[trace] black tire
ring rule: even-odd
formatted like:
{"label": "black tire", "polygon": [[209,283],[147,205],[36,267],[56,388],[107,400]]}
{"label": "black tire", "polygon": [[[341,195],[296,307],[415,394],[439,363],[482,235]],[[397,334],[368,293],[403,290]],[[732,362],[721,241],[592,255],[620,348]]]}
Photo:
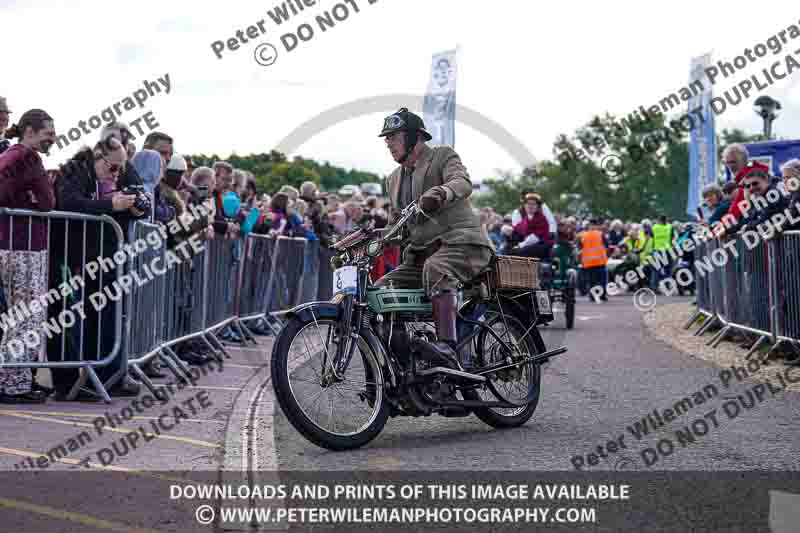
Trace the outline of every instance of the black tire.
{"label": "black tire", "polygon": [[566,327],[569,331],[574,328],[575,314],[576,297],[574,288],[564,290],[563,296],[565,303],[565,311]]}
{"label": "black tire", "polygon": [[[531,401],[517,413],[511,414],[504,414],[497,411],[493,408],[482,407],[473,409],[473,413],[483,422],[497,429],[505,429],[518,427],[526,423],[532,416],[537,408],[541,390],[541,365],[531,365],[531,371],[534,372],[535,394]],[[534,326],[528,333],[523,340],[526,344],[527,353],[535,354],[544,353],[545,347],[541,335]],[[506,318],[509,324],[509,329],[521,327],[520,333],[524,333],[527,328],[517,319],[513,315],[507,314]],[[463,392],[464,398],[468,400],[483,400],[475,390]],[[478,336],[480,343],[486,334],[482,334]],[[478,365],[483,365],[484,361],[478,361]]]}
{"label": "black tire", "polygon": [[[389,416],[389,409],[383,389],[383,374],[377,357],[364,338],[360,337],[359,347],[354,354],[354,360],[361,350],[366,375],[373,375],[374,382],[382,385],[375,392],[375,400],[378,404],[376,410],[367,427],[356,433],[348,435],[339,435],[325,430],[309,418],[295,397],[289,380],[288,363],[288,355],[293,341],[306,327],[332,323],[331,321],[303,322],[295,317],[287,323],[276,340],[272,353],[271,374],[273,387],[281,409],[293,427],[307,439],[318,446],[335,451],[351,450],[364,446],[376,437],[382,430]],[[361,348],[366,348],[366,355]]]}

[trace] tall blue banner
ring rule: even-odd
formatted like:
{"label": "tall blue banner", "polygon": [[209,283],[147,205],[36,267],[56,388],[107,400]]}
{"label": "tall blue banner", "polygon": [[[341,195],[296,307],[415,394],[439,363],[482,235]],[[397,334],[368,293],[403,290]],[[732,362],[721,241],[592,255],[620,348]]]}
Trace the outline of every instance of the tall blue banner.
{"label": "tall blue banner", "polygon": [[436,145],[445,145],[454,147],[455,137],[456,90],[457,70],[457,55],[458,49],[455,50],[434,54],[432,60],[430,81],[425,96],[423,108],[423,118],[427,129],[432,135],[432,143]]}
{"label": "tall blue banner", "polygon": [[697,217],[697,208],[703,204],[702,191],[707,184],[717,182],[717,145],[715,127],[714,114],[710,106],[712,98],[712,84],[705,74],[705,69],[712,64],[710,54],[705,55],[692,59],[690,73],[690,85],[699,80],[703,87],[703,91],[692,96],[688,101],[689,112],[700,108],[703,120],[699,120],[696,113],[691,115],[693,119],[693,127],[690,133],[689,154],[689,185],[687,205],[687,214],[693,217]]}

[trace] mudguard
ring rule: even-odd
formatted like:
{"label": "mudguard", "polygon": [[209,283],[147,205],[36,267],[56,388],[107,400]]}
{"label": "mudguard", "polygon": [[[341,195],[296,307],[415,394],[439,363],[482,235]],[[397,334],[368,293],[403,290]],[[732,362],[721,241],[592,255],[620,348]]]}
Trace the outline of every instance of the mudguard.
{"label": "mudguard", "polygon": [[305,303],[283,312],[273,313],[273,316],[284,317],[288,319],[296,317],[305,322],[311,322],[315,319],[331,319],[335,320],[339,318],[340,314],[339,305],[328,301],[319,301],[317,302],[309,302]]}
{"label": "mudguard", "polygon": [[512,314],[526,326],[547,324],[553,320],[553,314],[541,314],[538,304],[535,293],[526,293],[521,299],[507,296],[498,296],[504,311]]}
{"label": "mudguard", "polygon": [[[295,317],[304,322],[314,322],[314,320],[326,319],[339,320],[341,310],[339,304],[334,303],[327,301],[318,301],[305,303],[283,312],[273,313],[273,316],[279,316],[286,319],[291,319]],[[362,327],[362,334],[376,355],[380,364],[386,373],[390,382],[393,387],[397,385],[397,378],[394,369],[389,361],[385,350],[380,341],[370,327]]]}

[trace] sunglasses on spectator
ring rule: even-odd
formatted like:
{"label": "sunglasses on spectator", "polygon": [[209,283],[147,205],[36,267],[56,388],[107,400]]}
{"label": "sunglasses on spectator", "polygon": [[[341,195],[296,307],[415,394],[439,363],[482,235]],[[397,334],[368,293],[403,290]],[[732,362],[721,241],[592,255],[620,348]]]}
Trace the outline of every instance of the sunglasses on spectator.
{"label": "sunglasses on spectator", "polygon": [[759,186],[761,185],[757,182],[748,182],[750,183],[745,183],[744,186],[747,189],[749,189],[753,187]]}

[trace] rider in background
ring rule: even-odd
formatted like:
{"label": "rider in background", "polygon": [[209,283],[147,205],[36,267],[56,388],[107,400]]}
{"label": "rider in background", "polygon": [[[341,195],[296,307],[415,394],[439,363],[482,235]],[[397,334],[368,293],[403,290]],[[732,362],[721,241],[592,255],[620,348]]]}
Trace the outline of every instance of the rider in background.
{"label": "rider in background", "polygon": [[523,205],[524,217],[514,227],[514,238],[519,244],[509,251],[509,255],[532,257],[543,259],[549,259],[554,241],[551,235],[549,223],[542,211],[541,207],[543,203],[540,196],[534,193],[529,193],[525,196]]}
{"label": "rider in background", "polygon": [[401,165],[386,179],[392,208],[402,209],[417,201],[423,213],[411,221],[408,233],[408,244],[399,267],[382,278],[375,285],[384,286],[391,284],[396,288],[423,288],[431,300],[434,322],[438,339],[434,344],[416,339],[412,347],[428,360],[458,368],[458,359],[454,348],[457,340],[456,326],[457,292],[459,285],[475,278],[488,267],[494,255],[493,246],[473,209],[469,198],[473,189],[469,176],[457,153],[448,146],[430,147],[425,143],[433,138],[426,130],[422,118],[404,108],[386,118],[380,136],[384,138],[393,159]]}
{"label": "rider in background", "polygon": [[[521,207],[513,212],[512,215],[511,226],[517,226],[526,216],[526,209],[525,211],[526,198],[531,194],[535,194],[534,191],[525,189],[521,192],[520,199]],[[555,240],[558,226],[557,221],[547,204],[542,201],[540,204],[540,210],[546,219],[548,224],[548,230],[551,240]]]}

